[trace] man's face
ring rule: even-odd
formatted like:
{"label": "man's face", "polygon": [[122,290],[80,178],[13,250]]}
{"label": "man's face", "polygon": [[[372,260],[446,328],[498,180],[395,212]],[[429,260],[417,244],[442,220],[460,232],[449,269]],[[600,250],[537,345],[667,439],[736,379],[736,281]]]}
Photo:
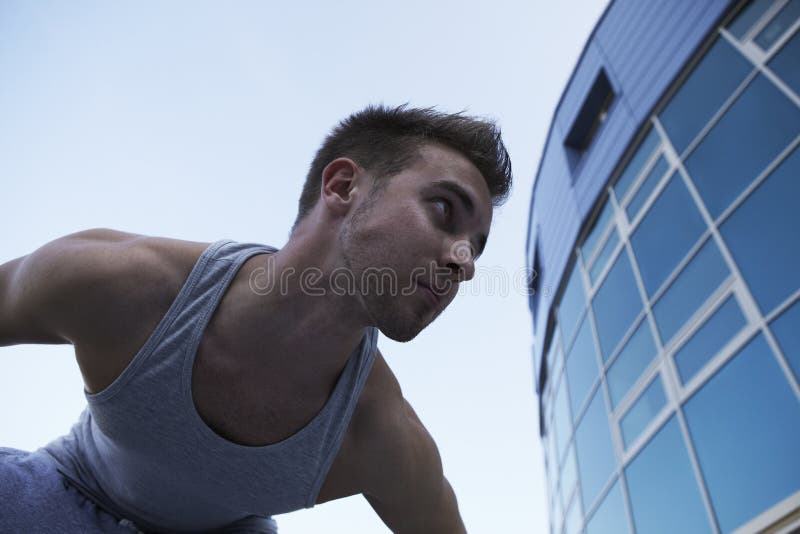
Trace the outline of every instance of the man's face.
{"label": "man's face", "polygon": [[356,289],[362,304],[372,323],[391,339],[402,342],[411,340],[440,314],[456,295],[457,284],[474,276],[474,259],[482,250],[491,225],[492,211],[491,196],[485,181],[476,167],[459,152],[439,145],[427,145],[420,149],[419,156],[413,165],[381,184],[381,190],[370,198],[364,198],[344,225],[339,238],[344,266],[355,276]]}

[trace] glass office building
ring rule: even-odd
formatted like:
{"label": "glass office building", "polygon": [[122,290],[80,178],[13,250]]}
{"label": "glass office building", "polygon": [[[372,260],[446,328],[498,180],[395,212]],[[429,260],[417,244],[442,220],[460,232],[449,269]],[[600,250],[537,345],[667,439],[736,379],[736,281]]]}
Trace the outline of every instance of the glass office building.
{"label": "glass office building", "polygon": [[749,2],[668,0],[661,2],[613,0],[591,36],[555,112],[532,194],[527,253],[533,288],[530,305],[536,342],[533,356],[553,534],[603,534],[800,532],[800,0],[753,0]]}

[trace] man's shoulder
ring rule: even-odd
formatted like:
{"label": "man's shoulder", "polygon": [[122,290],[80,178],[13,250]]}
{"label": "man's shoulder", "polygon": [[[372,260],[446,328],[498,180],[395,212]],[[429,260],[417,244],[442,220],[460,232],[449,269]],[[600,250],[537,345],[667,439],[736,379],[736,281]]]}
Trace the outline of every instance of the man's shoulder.
{"label": "man's shoulder", "polygon": [[136,234],[98,227],[61,238],[59,246],[70,268],[78,271],[65,286],[65,291],[75,295],[74,306],[76,338],[72,341],[89,390],[96,392],[108,385],[126,365],[150,334],[176,297],[199,257],[210,244]]}

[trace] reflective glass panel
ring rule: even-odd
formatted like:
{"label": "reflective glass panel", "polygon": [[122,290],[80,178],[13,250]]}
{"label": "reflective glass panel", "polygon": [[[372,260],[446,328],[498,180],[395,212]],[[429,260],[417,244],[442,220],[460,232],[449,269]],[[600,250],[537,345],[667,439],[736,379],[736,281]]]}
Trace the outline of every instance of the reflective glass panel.
{"label": "reflective glass panel", "polygon": [[800,225],[800,210],[797,205],[800,190],[800,149],[795,149],[759,186],[720,227],[720,231],[762,311],[766,315],[800,287],[800,248],[798,244],[797,229]]}
{"label": "reflective glass panel", "polygon": [[676,172],[659,195],[633,234],[631,241],[638,263],[644,285],[648,295],[652,296],[698,240],[707,227],[680,176]]}
{"label": "reflective glass panel", "polygon": [[800,95],[800,30],[794,34],[794,35],[781,49],[773,58],[768,65],[796,94]]}
{"label": "reflective glass panel", "polygon": [[580,409],[598,375],[598,368],[589,320],[587,316],[583,322],[569,355],[566,364],[573,418],[577,418]]}
{"label": "reflective glass panel", "polygon": [[568,347],[575,330],[575,328],[585,305],[585,295],[579,267],[576,262],[558,307],[558,317],[562,333],[562,342]]}
{"label": "reflective glass panel", "polygon": [[656,353],[656,348],[647,319],[645,318],[639,325],[609,369],[607,379],[612,404],[615,408],[649,365]]}
{"label": "reflective glass panel", "polygon": [[604,231],[608,226],[613,216],[613,205],[606,199],[605,204],[592,229],[588,234],[581,247],[581,251],[585,262],[588,262],[595,250]]}
{"label": "reflective glass panel", "polygon": [[580,534],[581,519],[582,520],[579,500],[576,496],[573,500],[569,510],[565,519],[565,523],[564,534]]}
{"label": "reflective glass panel", "polygon": [[775,0],[754,0],[747,5],[727,27],[729,32],[739,39],[742,39],[747,32],[758,20],[772,4]]}
{"label": "reflective glass panel", "polygon": [[771,323],[771,329],[784,355],[798,380],[800,381],[800,301],[796,301],[789,309],[785,311]]}
{"label": "reflective glass panel", "polygon": [[800,0],[790,0],[761,31],[754,40],[764,51],[768,50],[783,34],[794,22],[800,15]]}
{"label": "reflective glass panel", "polygon": [[721,118],[686,160],[685,165],[708,209],[713,219],[718,217],[731,203],[764,169],[788,144],[800,131],[800,109],[763,76],[759,74]]}
{"label": "reflective glass panel", "polygon": [[586,531],[587,534],[625,534],[630,532],[628,525],[619,481],[616,481],[588,523]]}
{"label": "reflective glass panel", "polygon": [[685,404],[684,411],[710,497],[723,532],[730,532],[800,489],[800,455],[797,450],[800,439],[800,405],[763,336],[758,335]]}
{"label": "reflective glass panel", "polygon": [[652,128],[640,145],[615,184],[614,189],[618,199],[621,201],[624,197],[637,176],[638,176],[644,166],[649,160],[655,149],[660,144],[660,139],[656,130]]}
{"label": "reflective glass panel", "polygon": [[746,320],[740,309],[735,297],[731,295],[691,337],[675,355],[675,361],[681,380],[684,384],[690,381],[721,348],[746,324]]}
{"label": "reflective glass panel", "polygon": [[602,388],[598,388],[584,416],[576,430],[576,443],[581,492],[586,507],[590,508],[594,500],[610,478],[615,469],[616,461],[612,444],[606,408],[602,393]]}
{"label": "reflective glass panel", "polygon": [[663,342],[666,346],[672,337],[685,322],[708,298],[719,286],[728,275],[729,271],[713,238],[710,238],[702,247],[667,290],[659,299],[653,307],[653,312]]}
{"label": "reflective glass panel", "polygon": [[549,434],[548,445],[548,450],[546,466],[547,466],[548,488],[548,492],[551,496],[554,493],[558,476],[558,468],[557,463],[558,461],[555,437],[555,433],[551,431]]}
{"label": "reflective glass panel", "polygon": [[592,283],[595,283],[608,262],[612,254],[619,242],[618,232],[614,229],[606,242],[589,272]]}
{"label": "reflective glass panel", "polygon": [[612,352],[642,308],[642,302],[634,280],[633,273],[627,253],[623,249],[603,282],[594,298],[592,303],[601,351],[604,361]]}
{"label": "reflective glass panel", "polygon": [[754,67],[723,38],[719,37],[659,115],[660,120],[677,153],[681,154]]}
{"label": "reflective glass panel", "polygon": [[664,174],[668,169],[668,165],[666,160],[662,154],[653,166],[632,198],[626,209],[629,220],[633,220],[636,216],[656,186],[660,181]]}
{"label": "reflective glass panel", "polygon": [[674,415],[634,459],[625,470],[634,521],[637,532],[649,534],[696,534],[712,532],[677,421]]}
{"label": "reflective glass panel", "polygon": [[561,478],[561,482],[562,502],[568,502],[575,486],[577,474],[575,459],[574,447],[570,447],[562,469]]}
{"label": "reflective glass panel", "polygon": [[558,443],[558,458],[560,459],[564,457],[565,450],[571,436],[572,430],[572,425],[571,425],[565,379],[561,378],[560,385],[557,391],[555,399],[555,414],[554,423],[556,431],[556,436]]}
{"label": "reflective glass panel", "polygon": [[666,398],[663,387],[661,382],[660,375],[657,374],[655,378],[633,405],[621,420],[620,425],[626,447],[628,447],[641,433],[666,404]]}

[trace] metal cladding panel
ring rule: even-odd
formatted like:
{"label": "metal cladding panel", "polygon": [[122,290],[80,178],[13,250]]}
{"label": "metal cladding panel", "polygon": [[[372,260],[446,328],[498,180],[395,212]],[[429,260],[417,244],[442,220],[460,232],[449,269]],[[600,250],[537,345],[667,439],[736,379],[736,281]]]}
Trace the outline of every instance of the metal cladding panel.
{"label": "metal cladding panel", "polygon": [[[540,297],[534,315],[534,334],[536,341],[533,358],[538,378],[548,315],[581,227],[629,144],[665,91],[732,2],[728,0],[668,0],[661,2],[646,2],[639,0],[614,0],[608,7],[586,46],[557,108],[537,175],[533,193],[529,223],[536,218],[539,233],[529,242],[528,261],[532,259],[534,247],[538,246],[542,275],[538,287],[551,292]],[[608,116],[589,149],[574,168],[570,166],[564,141],[601,67],[605,70],[617,95]]]}

